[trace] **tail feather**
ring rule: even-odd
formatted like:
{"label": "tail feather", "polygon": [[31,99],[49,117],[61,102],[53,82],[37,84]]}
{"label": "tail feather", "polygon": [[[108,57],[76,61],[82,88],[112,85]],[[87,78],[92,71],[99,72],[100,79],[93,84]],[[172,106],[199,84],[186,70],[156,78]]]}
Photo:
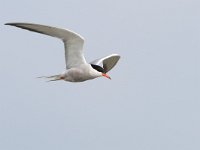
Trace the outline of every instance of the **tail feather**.
{"label": "tail feather", "polygon": [[61,75],[54,75],[50,76],[41,76],[36,78],[42,78],[51,79],[46,82],[54,81],[61,80],[62,80]]}

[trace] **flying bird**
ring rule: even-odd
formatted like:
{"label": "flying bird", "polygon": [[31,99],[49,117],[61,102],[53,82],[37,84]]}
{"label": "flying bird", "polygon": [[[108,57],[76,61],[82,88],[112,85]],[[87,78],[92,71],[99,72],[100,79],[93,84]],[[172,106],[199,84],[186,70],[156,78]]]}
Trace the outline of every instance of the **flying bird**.
{"label": "flying bird", "polygon": [[116,54],[112,54],[102,58],[97,59],[89,63],[86,62],[83,52],[84,38],[80,35],[74,32],[69,30],[43,25],[28,23],[7,23],[4,25],[8,25],[17,27],[31,31],[36,32],[54,37],[61,39],[64,43],[65,51],[65,55],[66,69],[63,73],[55,75],[49,76],[42,76],[49,79],[49,81],[53,81],[62,80],[72,82],[81,82],[99,77],[105,77],[109,79],[111,79],[107,72],[111,70],[116,64],[120,58],[120,55]]}

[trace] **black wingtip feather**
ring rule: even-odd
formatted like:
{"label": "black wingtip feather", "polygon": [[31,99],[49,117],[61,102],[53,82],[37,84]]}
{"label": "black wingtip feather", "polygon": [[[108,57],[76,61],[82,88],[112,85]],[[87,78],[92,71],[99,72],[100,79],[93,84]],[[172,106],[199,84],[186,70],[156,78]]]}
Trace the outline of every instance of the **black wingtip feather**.
{"label": "black wingtip feather", "polygon": [[46,34],[40,31],[36,30],[23,26],[23,23],[5,23],[5,25],[15,26],[16,27],[27,30],[39,33],[44,34]]}
{"label": "black wingtip feather", "polygon": [[3,25],[7,25],[16,26],[16,23],[6,23]]}

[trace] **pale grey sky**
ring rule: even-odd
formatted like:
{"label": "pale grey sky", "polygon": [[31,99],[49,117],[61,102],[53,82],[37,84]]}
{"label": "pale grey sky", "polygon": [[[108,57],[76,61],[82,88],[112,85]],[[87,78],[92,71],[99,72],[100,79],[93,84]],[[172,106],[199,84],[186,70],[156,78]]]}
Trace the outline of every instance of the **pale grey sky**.
{"label": "pale grey sky", "polygon": [[[0,150],[115,150],[200,150],[200,98],[199,94],[200,88],[200,72],[199,68],[200,62],[200,2],[196,0],[132,0],[114,1],[102,0],[98,1],[86,0],[59,0],[55,1],[39,0],[30,1],[24,0],[13,1],[9,0],[1,0],[0,11],[1,17],[0,21],[1,27],[0,68]],[[100,78],[86,82],[80,83],[57,82],[47,83],[42,80],[36,79],[37,76],[55,74],[64,70],[64,51],[62,42],[54,38],[3,25],[8,22],[29,22],[49,25],[71,29],[85,37],[85,56],[88,61],[116,52],[122,56],[117,66],[108,74],[112,77],[111,81],[104,78]]]}

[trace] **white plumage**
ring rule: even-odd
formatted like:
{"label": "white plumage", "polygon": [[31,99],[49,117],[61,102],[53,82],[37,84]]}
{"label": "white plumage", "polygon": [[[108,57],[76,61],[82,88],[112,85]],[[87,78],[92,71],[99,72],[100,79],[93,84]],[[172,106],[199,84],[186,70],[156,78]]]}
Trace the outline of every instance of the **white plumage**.
{"label": "white plumage", "polygon": [[[73,82],[80,82],[99,77],[103,76],[108,78],[111,79],[106,73],[112,69],[116,64],[118,61],[120,57],[118,54],[112,54],[108,56],[98,59],[95,60],[90,63],[87,63],[84,56],[83,52],[84,38],[80,35],[76,33],[69,30],[54,27],[36,24],[28,23],[8,23],[4,25],[9,25],[18,27],[24,29],[44,34],[61,39],[64,43],[65,49],[65,53],[66,69],[63,73],[56,75],[44,77],[51,79],[48,81],[63,80]],[[100,66],[102,63],[102,67]]]}

